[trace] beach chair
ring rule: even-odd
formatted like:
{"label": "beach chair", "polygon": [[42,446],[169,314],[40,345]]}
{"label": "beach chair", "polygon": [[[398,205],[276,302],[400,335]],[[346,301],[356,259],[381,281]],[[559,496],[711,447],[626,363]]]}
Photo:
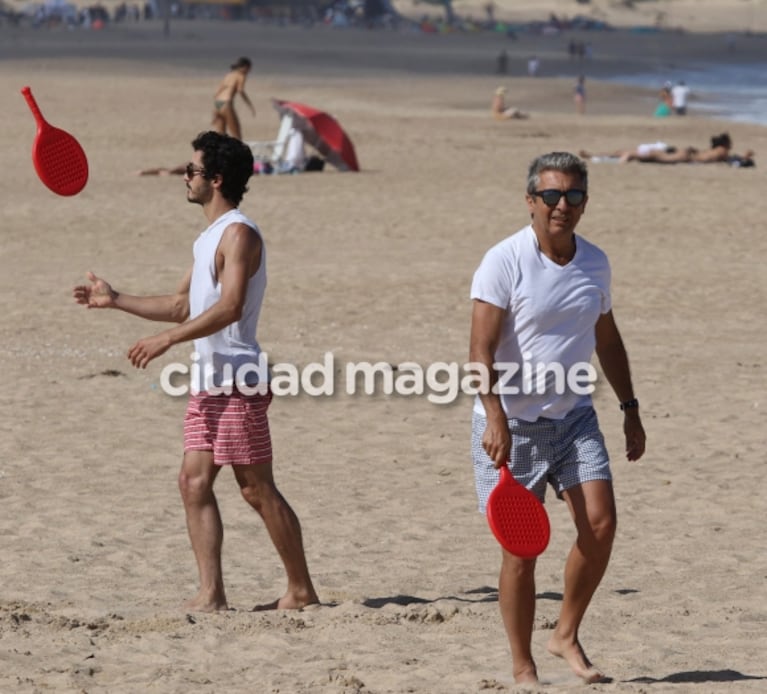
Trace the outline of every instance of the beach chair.
{"label": "beach chair", "polygon": [[281,119],[276,139],[264,141],[250,141],[246,143],[251,149],[255,160],[263,166],[269,165],[276,173],[286,169],[286,158],[291,141],[297,131],[291,114],[285,114]]}

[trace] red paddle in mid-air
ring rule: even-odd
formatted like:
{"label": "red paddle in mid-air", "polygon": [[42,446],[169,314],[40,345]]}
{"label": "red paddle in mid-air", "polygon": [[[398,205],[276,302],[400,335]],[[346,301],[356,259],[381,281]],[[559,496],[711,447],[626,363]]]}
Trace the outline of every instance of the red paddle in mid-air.
{"label": "red paddle in mid-air", "polygon": [[491,530],[502,547],[515,556],[525,559],[535,558],[545,550],[550,538],[550,524],[545,508],[538,498],[529,490],[516,481],[506,465],[500,468],[500,480],[490,494],[487,506],[487,518]]}
{"label": "red paddle in mid-air", "polygon": [[30,87],[24,86],[21,91],[37,122],[37,130],[32,149],[32,159],[39,178],[53,192],[63,196],[71,196],[80,192],[84,187],[88,179],[88,164],[86,156],[78,141],[70,134],[53,126],[45,120],[31,92]]}

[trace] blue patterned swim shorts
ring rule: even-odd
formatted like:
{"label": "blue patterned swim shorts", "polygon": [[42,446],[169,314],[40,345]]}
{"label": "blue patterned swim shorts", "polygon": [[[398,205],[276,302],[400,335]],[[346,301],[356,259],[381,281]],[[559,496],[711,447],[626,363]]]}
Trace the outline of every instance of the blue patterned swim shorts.
{"label": "blue patterned swim shorts", "polygon": [[[512,439],[511,465],[510,469],[517,480],[544,501],[547,484],[551,485],[560,499],[565,490],[589,481],[612,479],[606,447],[599,427],[596,413],[593,407],[581,407],[571,411],[564,419],[552,419],[540,418],[533,423],[517,419],[509,419],[508,424]],[[482,447],[482,438],[487,425],[487,419],[474,411],[472,426],[472,441],[471,446],[479,511],[485,513],[488,496],[498,482],[499,474],[490,458]]]}

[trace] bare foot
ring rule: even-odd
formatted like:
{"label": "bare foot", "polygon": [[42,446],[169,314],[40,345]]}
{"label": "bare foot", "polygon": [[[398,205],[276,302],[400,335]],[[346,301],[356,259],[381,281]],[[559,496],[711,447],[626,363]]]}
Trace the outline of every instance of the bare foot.
{"label": "bare foot", "polygon": [[532,665],[527,665],[518,670],[514,668],[514,679],[516,684],[536,684],[539,682],[535,665],[531,664]]}
{"label": "bare foot", "polygon": [[571,643],[566,642],[553,635],[549,641],[547,648],[550,653],[565,660],[569,665],[575,674],[580,677],[587,683],[595,683],[609,680],[598,668],[594,667],[588,658],[579,642]]}
{"label": "bare foot", "polygon": [[190,612],[212,613],[218,611],[224,611],[229,609],[225,598],[210,598],[199,594],[182,605],[184,610]]}
{"label": "bare foot", "polygon": [[281,610],[286,609],[295,610],[301,609],[310,605],[319,604],[319,600],[316,594],[302,596],[286,593],[283,597],[270,603],[257,605],[251,611],[258,611]]}

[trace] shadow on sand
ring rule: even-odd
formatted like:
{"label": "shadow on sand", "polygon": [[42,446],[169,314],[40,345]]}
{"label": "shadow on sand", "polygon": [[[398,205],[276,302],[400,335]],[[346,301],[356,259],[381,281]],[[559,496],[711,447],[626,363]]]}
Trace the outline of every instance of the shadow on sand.
{"label": "shadow on sand", "polygon": [[693,683],[716,682],[733,682],[751,680],[766,680],[767,676],[759,676],[743,674],[735,670],[726,669],[720,670],[708,671],[702,670],[674,673],[661,678],[645,677],[639,677],[623,681],[630,683],[642,683],[646,684],[661,683]]}

